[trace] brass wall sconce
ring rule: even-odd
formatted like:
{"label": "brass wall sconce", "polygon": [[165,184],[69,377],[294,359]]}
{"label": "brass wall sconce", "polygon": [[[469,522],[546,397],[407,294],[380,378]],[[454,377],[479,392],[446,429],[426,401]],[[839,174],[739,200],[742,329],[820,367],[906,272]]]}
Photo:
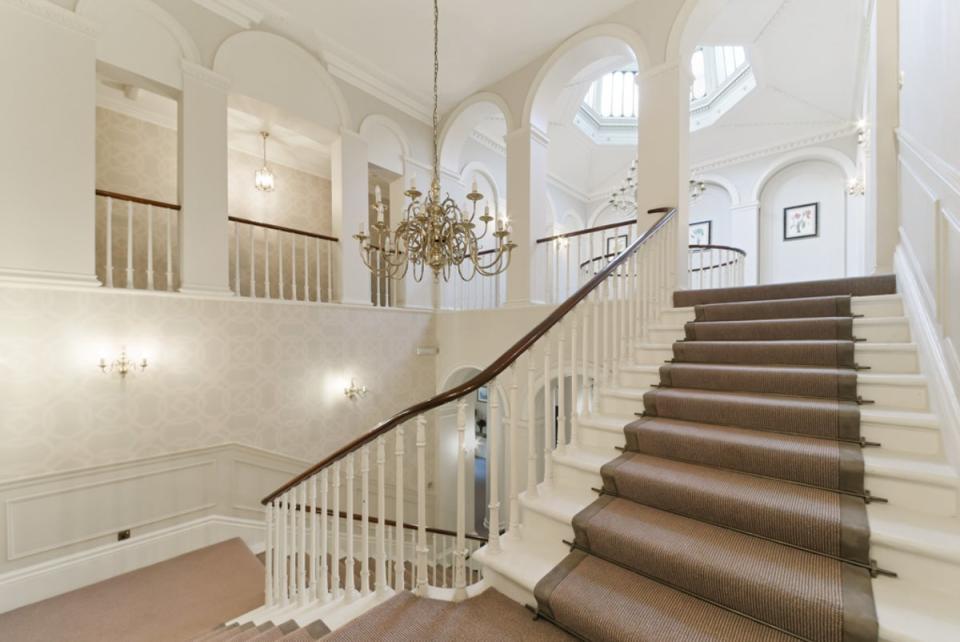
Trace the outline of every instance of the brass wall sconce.
{"label": "brass wall sconce", "polygon": [[147,368],[148,364],[147,359],[144,357],[137,361],[130,359],[127,354],[126,348],[122,348],[121,353],[118,358],[108,364],[105,358],[101,357],[98,366],[103,374],[117,373],[123,379],[131,372],[142,372]]}
{"label": "brass wall sconce", "polygon": [[364,385],[358,385],[353,378],[351,380],[350,385],[344,389],[344,395],[352,401],[355,401],[365,396],[367,392],[367,387]]}

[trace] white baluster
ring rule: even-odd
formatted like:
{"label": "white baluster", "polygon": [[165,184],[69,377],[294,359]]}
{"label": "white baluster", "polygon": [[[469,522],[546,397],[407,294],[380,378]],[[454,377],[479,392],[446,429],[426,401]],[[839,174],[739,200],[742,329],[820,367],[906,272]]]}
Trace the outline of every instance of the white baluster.
{"label": "white baluster", "polygon": [[536,438],[535,409],[535,385],[536,361],[532,347],[527,354],[527,404],[526,413],[527,419],[526,423],[527,439],[527,479],[526,492],[528,500],[538,496],[537,481],[537,461]]}
{"label": "white baluster", "polygon": [[256,298],[255,265],[255,226],[250,225],[249,234],[249,263],[250,267],[249,284],[250,291],[248,295],[252,298]]}
{"label": "white baluster", "polygon": [[564,298],[569,297],[571,293],[570,280],[570,260],[571,250],[569,241],[569,237],[566,237],[565,256],[564,276],[565,282],[565,289]]}
{"label": "white baluster", "polygon": [[498,380],[494,379],[490,386],[489,402],[488,447],[489,487],[489,548],[492,554],[500,553],[500,508],[499,485],[499,452],[501,425],[501,413]]}
{"label": "white baluster", "polygon": [[353,601],[356,592],[355,575],[354,536],[353,538],[355,516],[354,507],[354,499],[355,491],[354,487],[355,469],[355,452],[346,455],[346,516],[345,521],[347,529],[346,542],[346,554],[344,578],[345,582],[346,602]]}
{"label": "white baluster", "polygon": [[333,463],[333,504],[332,527],[333,535],[331,565],[331,588],[334,598],[339,598],[342,594],[340,578],[340,534],[341,530],[340,521],[340,490],[341,486],[340,477],[341,459]]}
{"label": "white baluster", "polygon": [[277,272],[278,278],[278,298],[282,300],[284,299],[284,262],[283,239],[280,231],[277,231],[277,242],[278,264]]}
{"label": "white baluster", "polygon": [[310,298],[309,291],[309,268],[308,259],[309,255],[308,246],[308,237],[304,236],[303,239],[303,302],[309,302]]}
{"label": "white baluster", "polygon": [[291,258],[291,300],[298,301],[298,289],[296,257],[296,235],[291,234]]}
{"label": "white baluster", "polygon": [[282,503],[279,518],[279,548],[280,556],[278,561],[280,568],[280,573],[279,580],[281,596],[280,602],[282,607],[286,607],[289,603],[289,594],[287,577],[289,569],[289,561],[288,538],[287,534],[289,519],[289,492],[282,494]]}
{"label": "white baluster", "polygon": [[458,400],[457,413],[458,446],[457,453],[457,531],[454,558],[454,592],[453,601],[458,602],[466,599],[465,556],[465,522],[466,500],[466,472],[465,449],[466,409],[466,400],[462,398]]}
{"label": "white baluster", "polygon": [[[235,221],[233,225],[234,233],[234,292],[237,296],[241,296],[240,285],[240,224]],[[169,239],[168,241],[168,250],[169,248]]]}
{"label": "white baluster", "polygon": [[556,439],[558,452],[561,456],[566,454],[566,415],[565,392],[565,364],[566,322],[562,319],[557,325],[558,330],[557,345],[558,346],[557,357],[557,435]]}
{"label": "white baluster", "polygon": [[320,513],[320,531],[319,588],[321,601],[326,603],[330,598],[329,575],[330,571],[328,563],[329,553],[329,506],[328,502],[329,492],[329,469],[323,469],[320,474],[320,494],[321,498]]}
{"label": "white baluster", "polygon": [[264,260],[264,298],[271,299],[270,257],[270,230],[267,228],[263,228]]}
{"label": "white baluster", "polygon": [[544,392],[543,396],[544,404],[544,422],[543,426],[544,442],[543,452],[544,464],[544,475],[543,486],[546,490],[552,487],[553,475],[553,465],[552,456],[554,437],[554,414],[551,379],[551,355],[550,332],[544,335],[544,365],[543,372]]}
{"label": "white baluster", "polygon": [[147,207],[147,267],[147,290],[154,290],[154,259],[153,236],[153,206],[148,204]]}
{"label": "white baluster", "polygon": [[599,404],[600,368],[601,356],[602,314],[602,282],[590,296],[591,301],[590,306],[592,310],[593,321],[592,326],[592,348],[593,372],[591,402],[591,410],[595,415]]}
{"label": "white baluster", "polygon": [[416,447],[417,451],[417,485],[418,491],[417,502],[418,508],[417,553],[417,594],[425,597],[427,590],[427,557],[426,508],[426,416],[422,414],[417,417]]}
{"label": "white baluster", "polygon": [[333,254],[334,246],[328,242],[327,261],[327,301],[333,301]]}
{"label": "white baluster", "polygon": [[307,542],[306,538],[307,526],[307,489],[305,483],[301,483],[298,487],[299,491],[299,524],[298,529],[299,541],[297,547],[297,589],[300,606],[305,606],[307,601],[306,582],[306,575],[307,571],[306,560]]}
{"label": "white baluster", "polygon": [[320,303],[322,299],[321,270],[321,239],[316,237],[315,242],[315,302]]}
{"label": "white baluster", "polygon": [[385,437],[379,437],[376,442],[377,446],[376,456],[377,472],[377,513],[376,546],[375,589],[378,596],[384,595],[387,589],[386,570],[386,529],[385,522],[386,518],[385,497]]}
{"label": "white baluster", "polygon": [[578,395],[579,385],[577,380],[578,372],[578,348],[580,328],[580,319],[584,305],[578,305],[571,312],[571,323],[572,327],[571,334],[570,357],[570,398],[569,402],[571,421],[569,443],[575,449],[579,442],[579,419],[580,413],[578,401]]}
{"label": "white baluster", "polygon": [[369,445],[364,445],[361,450],[361,513],[361,550],[362,558],[361,565],[360,586],[361,593],[364,597],[370,593],[369,544],[369,523],[370,519],[369,504]]}
{"label": "white baluster", "polygon": [[171,219],[177,214],[174,210],[168,210],[166,214],[166,289],[173,292],[172,250]]}
{"label": "white baluster", "polygon": [[288,585],[287,590],[291,604],[295,600],[296,592],[296,578],[297,576],[295,564],[297,563],[297,552],[296,545],[297,541],[296,514],[297,516],[296,505],[297,500],[296,493],[295,488],[288,491],[288,508],[287,513],[288,527],[287,536],[289,540],[287,545],[289,570],[288,571]]}
{"label": "white baluster", "polygon": [[133,228],[133,202],[127,200],[127,249],[126,278],[125,287],[129,289],[134,287],[133,248],[134,231]]}
{"label": "white baluster", "polygon": [[105,270],[105,282],[106,287],[113,287],[114,283],[113,276],[113,269],[114,271],[112,252],[113,241],[112,226],[112,221],[113,199],[110,197],[106,197],[106,212],[105,225],[106,229],[105,252],[106,263]]}
{"label": "white baluster", "polygon": [[310,497],[309,499],[310,543],[310,551],[309,555],[310,561],[309,583],[310,589],[309,591],[310,599],[321,599],[318,590],[319,562],[318,557],[318,550],[319,538],[318,529],[317,476],[313,475],[308,481]]}
{"label": "white baluster", "polygon": [[273,557],[275,553],[274,548],[275,544],[273,536],[274,506],[274,502],[270,501],[266,507],[265,513],[266,525],[266,536],[264,560],[265,566],[265,605],[271,608],[274,604],[274,595],[273,591],[274,583],[274,572]]}
{"label": "white baluster", "polygon": [[282,564],[281,533],[282,511],[281,504],[282,500],[282,496],[274,499],[273,538],[273,547],[274,551],[273,558],[273,594],[275,603],[282,602],[282,589],[281,570]]}
{"label": "white baluster", "polygon": [[520,413],[518,407],[518,382],[517,365],[515,361],[510,367],[509,418],[508,452],[509,524],[509,537],[514,538],[519,538],[519,502],[518,498],[519,488],[518,470],[519,466],[518,455],[518,422]]}
{"label": "white baluster", "polygon": [[394,449],[395,459],[395,516],[397,527],[397,532],[395,560],[395,590],[399,592],[405,590],[404,575],[403,525],[404,521],[404,474],[403,467],[404,445],[404,429],[401,425],[395,432],[396,437]]}

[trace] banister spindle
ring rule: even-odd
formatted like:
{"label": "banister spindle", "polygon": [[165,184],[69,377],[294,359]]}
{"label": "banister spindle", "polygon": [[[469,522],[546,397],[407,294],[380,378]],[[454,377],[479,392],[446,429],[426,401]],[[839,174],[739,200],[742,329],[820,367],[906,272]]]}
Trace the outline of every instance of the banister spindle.
{"label": "banister spindle", "polygon": [[591,411],[595,414],[599,404],[600,365],[601,356],[602,312],[601,294],[602,290],[602,282],[587,298],[591,301],[590,306],[592,310],[593,321],[592,326],[592,360],[593,370],[591,402]]}
{"label": "banister spindle", "polygon": [[270,230],[267,228],[263,228],[264,261],[264,298],[269,299],[271,298],[270,258]]}
{"label": "banister spindle", "polygon": [[309,291],[309,266],[308,259],[309,255],[308,244],[308,237],[304,236],[303,239],[303,300],[305,302],[309,302],[310,298]]}
{"label": "banister spindle", "polygon": [[320,519],[320,555],[319,584],[321,601],[326,602],[331,599],[329,560],[329,505],[328,501],[329,495],[329,469],[325,468],[320,473],[320,490],[321,496]]}
{"label": "banister spindle", "polygon": [[556,443],[558,452],[561,456],[566,454],[566,418],[567,414],[565,400],[565,352],[567,319],[561,319],[557,326],[557,430]]}
{"label": "banister spindle", "polygon": [[385,437],[380,436],[376,442],[377,486],[377,512],[375,586],[376,594],[380,596],[384,595],[387,589],[386,572],[386,534],[385,521],[386,517],[385,484]]}
{"label": "banister spindle", "polygon": [[149,204],[147,206],[147,269],[146,273],[148,290],[154,290],[154,256],[153,233],[153,206]]}
{"label": "banister spindle", "polygon": [[279,578],[281,597],[281,606],[286,607],[289,603],[289,587],[287,578],[290,567],[289,562],[288,534],[289,512],[289,508],[290,500],[288,491],[282,495],[282,503],[279,518],[279,547],[280,557],[278,561],[280,568],[280,578]]}
{"label": "banister spindle", "polygon": [[526,423],[527,443],[527,477],[526,492],[528,500],[538,497],[537,480],[537,460],[535,410],[535,391],[536,359],[532,348],[527,351]]}
{"label": "banister spindle", "polygon": [[492,554],[500,553],[500,505],[499,486],[501,423],[502,423],[498,379],[494,378],[490,384],[489,399],[488,449],[489,481],[489,547]]}
{"label": "banister spindle", "polygon": [[282,234],[278,229],[277,234],[277,246],[278,262],[277,266],[278,286],[278,298],[282,300],[284,299],[284,262],[283,239]]}
{"label": "banister spindle", "polygon": [[310,598],[316,600],[322,598],[318,591],[319,563],[318,556],[319,552],[318,547],[319,542],[318,529],[318,519],[317,490],[317,476],[313,475],[309,480],[309,490],[310,494],[309,503],[310,529],[310,571],[309,576],[310,592]]}
{"label": "banister spindle", "polygon": [[272,590],[275,603],[282,603],[282,593],[281,568],[283,564],[282,550],[281,548],[282,496],[274,500],[273,531],[273,567]]}
{"label": "banister spindle", "polygon": [[417,552],[416,587],[416,593],[422,597],[427,595],[427,555],[428,554],[426,524],[426,416],[422,414],[417,417],[416,432],[417,466],[417,515],[418,521],[416,554]]}
{"label": "banister spindle", "polygon": [[613,310],[611,326],[611,383],[619,386],[621,350],[621,339],[623,332],[621,320],[622,314],[622,301],[621,292],[622,280],[621,275],[622,265],[619,265],[612,273],[609,279],[612,288]]}
{"label": "banister spindle", "polygon": [[577,379],[578,371],[578,345],[580,341],[580,319],[584,306],[578,305],[571,310],[571,327],[572,325],[570,352],[570,398],[569,403],[570,407],[571,425],[569,442],[572,448],[576,448],[579,442],[579,419],[580,413],[578,401],[578,393],[580,386]]}
{"label": "banister spindle", "polygon": [[292,234],[290,235],[291,245],[291,257],[291,261],[290,265],[291,269],[291,300],[295,301],[298,300],[298,292],[297,269],[296,256],[297,252],[296,243],[296,235]]}
{"label": "banister spindle", "polygon": [[298,491],[299,510],[296,512],[299,516],[297,533],[299,540],[297,543],[297,587],[298,601],[301,606],[305,606],[307,601],[306,586],[306,554],[307,544],[306,540],[307,520],[307,489],[305,483],[302,483],[297,487]]}
{"label": "banister spindle", "polygon": [[249,296],[252,298],[256,298],[256,286],[255,275],[256,271],[255,267],[256,263],[255,258],[255,226],[249,226],[249,263],[250,267],[249,284],[250,292]]}
{"label": "banister spindle", "polygon": [[346,457],[346,515],[345,519],[346,531],[346,552],[344,578],[345,601],[349,603],[354,599],[356,594],[355,573],[354,521],[355,513],[354,509],[355,495],[354,481],[355,477],[355,462],[356,452],[351,452]]}
{"label": "banister spindle", "polygon": [[274,507],[275,503],[271,501],[266,505],[265,516],[266,526],[264,559],[265,569],[265,605],[271,608],[274,604],[274,574],[275,570],[273,562],[274,550],[275,543],[273,535]]}
{"label": "banister spindle", "polygon": [[610,385],[611,381],[610,375],[613,357],[613,330],[614,326],[613,301],[613,287],[611,281],[611,277],[608,275],[600,286],[603,303],[603,323],[602,327],[603,341],[603,352],[601,374],[603,385]]}
{"label": "banister spindle", "polygon": [[133,202],[127,200],[127,249],[126,278],[125,287],[129,289],[134,288],[133,247],[134,238],[133,229]]}
{"label": "banister spindle", "polygon": [[552,458],[554,435],[554,415],[551,378],[551,356],[550,331],[543,336],[544,341],[543,396],[544,415],[543,426],[544,442],[543,446],[544,474],[543,486],[548,489],[552,486],[553,474],[553,463]]}
{"label": "banister spindle", "polygon": [[457,427],[458,437],[457,460],[457,524],[456,541],[454,555],[454,592],[453,601],[458,602],[466,599],[465,556],[465,526],[466,492],[465,432],[466,426],[466,401],[463,397],[457,401]]}
{"label": "banister spindle", "polygon": [[335,599],[342,596],[340,576],[340,533],[341,529],[340,522],[340,491],[341,485],[340,478],[341,460],[337,460],[333,465],[333,504],[332,527],[333,532],[331,566],[331,590]]}
{"label": "banister spindle", "polygon": [[[238,222],[234,222],[233,226],[234,232],[234,292],[237,296],[241,296],[240,283],[240,225]],[[168,250],[169,248],[169,237],[168,239]]]}
{"label": "banister spindle", "polygon": [[404,472],[403,468],[404,446],[404,429],[402,425],[396,429],[394,450],[395,458],[395,513],[396,527],[395,572],[395,584],[394,589],[398,592],[405,590],[404,575],[405,566],[404,561],[403,529],[404,513]]}
{"label": "banister spindle", "polygon": [[106,262],[105,269],[105,283],[106,287],[114,287],[113,273],[114,269],[113,262],[113,236],[112,229],[113,207],[113,199],[110,197],[106,197],[106,209],[105,228],[106,232],[105,247],[105,258]]}
{"label": "banister spindle", "polygon": [[297,501],[296,488],[288,490],[288,507],[287,511],[288,525],[287,538],[288,536],[288,565],[289,569],[287,574],[288,584],[287,590],[290,602],[294,602],[296,597],[296,578],[297,548],[296,550],[297,538],[296,518],[297,514],[296,505]]}
{"label": "banister spindle", "polygon": [[516,360],[510,366],[509,419],[508,454],[509,525],[508,535],[513,538],[519,538],[519,485],[518,472],[519,467],[518,454],[518,421],[519,417],[518,400],[518,377]]}
{"label": "banister spindle", "polygon": [[327,301],[333,301],[333,256],[334,246],[331,242],[327,242]]}
{"label": "banister spindle", "polygon": [[320,303],[322,299],[321,270],[321,239],[317,238],[315,240],[315,302]]}
{"label": "banister spindle", "polygon": [[165,218],[166,234],[166,290],[173,291],[172,247],[171,220],[173,217],[178,215],[176,211],[172,210],[167,210]]}
{"label": "banister spindle", "polygon": [[369,473],[370,469],[369,454],[369,445],[364,445],[360,452],[361,488],[361,556],[360,590],[363,597],[370,593],[369,542],[369,523],[370,519],[369,500]]}

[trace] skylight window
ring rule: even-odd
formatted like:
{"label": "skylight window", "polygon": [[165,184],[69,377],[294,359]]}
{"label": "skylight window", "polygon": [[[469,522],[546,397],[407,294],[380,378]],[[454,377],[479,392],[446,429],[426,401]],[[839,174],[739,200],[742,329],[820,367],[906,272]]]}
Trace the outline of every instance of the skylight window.
{"label": "skylight window", "polygon": [[690,97],[692,102],[707,99],[725,89],[727,83],[734,79],[748,67],[745,49],[740,46],[718,46],[716,47],[700,47],[694,53],[691,60],[691,71],[693,78]]}
{"label": "skylight window", "polygon": [[635,119],[637,115],[638,103],[638,95],[636,79],[637,70],[624,69],[610,72],[593,82],[584,99],[584,104],[590,108],[597,117],[604,119]]}

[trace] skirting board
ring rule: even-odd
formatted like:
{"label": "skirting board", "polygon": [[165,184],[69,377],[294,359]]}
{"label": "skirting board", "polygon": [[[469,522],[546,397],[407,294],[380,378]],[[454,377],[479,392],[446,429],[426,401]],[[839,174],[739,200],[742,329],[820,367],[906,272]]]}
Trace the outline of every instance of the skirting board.
{"label": "skirting board", "polygon": [[911,256],[902,244],[897,247],[894,260],[899,292],[903,299],[905,312],[909,322],[912,335],[917,346],[922,370],[929,378],[932,407],[940,417],[944,451],[949,462],[954,469],[960,472],[960,399],[957,394],[960,383],[960,360],[952,343],[942,337],[926,303],[927,297],[923,287],[918,266],[911,260]]}
{"label": "skirting board", "polygon": [[162,561],[220,542],[239,537],[256,553],[264,549],[264,522],[217,515],[211,515],[140,536],[10,572],[0,576],[0,612],[4,612]]}

